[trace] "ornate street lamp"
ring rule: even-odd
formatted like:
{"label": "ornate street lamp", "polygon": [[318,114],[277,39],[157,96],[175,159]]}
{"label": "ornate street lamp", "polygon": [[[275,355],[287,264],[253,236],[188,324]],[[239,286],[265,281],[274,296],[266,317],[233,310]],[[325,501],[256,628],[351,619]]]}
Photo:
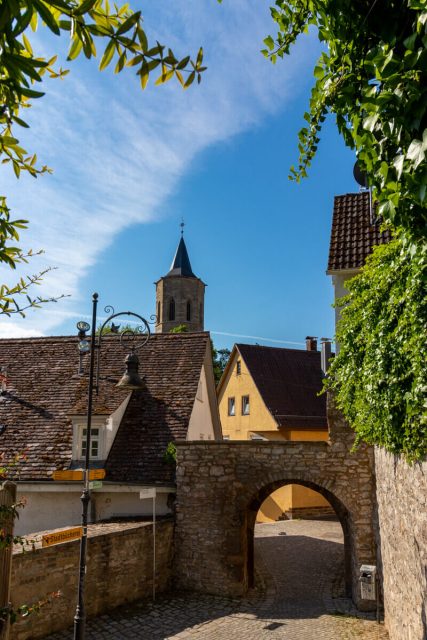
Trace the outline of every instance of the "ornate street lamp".
{"label": "ornate street lamp", "polygon": [[[87,537],[88,512],[90,500],[90,489],[89,476],[93,390],[99,391],[100,354],[103,334],[105,327],[111,323],[110,332],[119,334],[119,325],[113,325],[112,320],[120,316],[130,316],[138,319],[138,325],[135,330],[126,329],[120,333],[120,344],[126,349],[130,344],[130,352],[125,359],[126,371],[116,386],[129,391],[142,390],[146,388],[143,380],[138,373],[139,360],[136,351],[147,343],[151,333],[148,321],[139,315],[130,311],[115,313],[113,307],[106,307],[105,312],[110,314],[97,333],[96,329],[98,294],[94,293],[92,299],[92,327],[85,322],[77,323],[80,359],[80,373],[83,373],[82,359],[84,354],[90,352],[90,365],[89,369],[86,443],[84,473],[84,488],[81,496],[82,506],[82,534],[80,548],[79,572],[77,605],[74,620],[74,640],[85,640],[85,624],[86,618],[84,600],[84,594],[86,567]],[[90,343],[86,338],[86,334],[91,327],[91,338]],[[96,357],[96,377],[94,385],[95,369],[95,355]]]}

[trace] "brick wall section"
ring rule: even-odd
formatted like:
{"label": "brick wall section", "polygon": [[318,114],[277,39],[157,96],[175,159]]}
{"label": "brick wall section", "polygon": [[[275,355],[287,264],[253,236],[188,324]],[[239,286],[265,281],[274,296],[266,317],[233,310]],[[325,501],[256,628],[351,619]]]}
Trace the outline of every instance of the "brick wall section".
{"label": "brick wall section", "polygon": [[178,442],[176,537],[175,542],[176,551],[174,573],[177,584],[183,588],[219,594],[239,595],[243,593],[251,583],[253,552],[253,530],[257,511],[263,500],[275,489],[288,483],[298,483],[318,491],[328,499],[341,519],[345,538],[347,586],[359,608],[371,608],[370,603],[360,600],[358,578],[360,564],[375,564],[376,553],[373,528],[374,504],[373,450],[363,446],[355,453],[349,453],[353,442],[353,435],[341,416],[330,403],[328,410],[331,442],[247,442],[233,441],[209,443]]}
{"label": "brick wall section", "polygon": [[390,454],[381,449],[376,449],[375,454],[377,481],[377,492],[383,577],[385,620],[391,640],[426,640],[427,636],[427,461],[409,466],[402,458]]}
{"label": "brick wall section", "polygon": [[[88,616],[104,613],[119,605],[152,595],[153,544],[151,523],[132,522],[89,526],[88,565],[85,592],[86,612]],[[79,540],[37,549],[33,552],[13,554],[12,599],[15,606],[24,603],[31,604],[60,588],[62,596],[54,599],[39,612],[12,626],[10,640],[22,640],[41,638],[49,633],[60,630],[72,625],[76,606],[79,553]],[[172,561],[173,521],[158,521],[156,536],[157,575],[156,586],[157,592],[166,591],[170,582],[170,569]]]}

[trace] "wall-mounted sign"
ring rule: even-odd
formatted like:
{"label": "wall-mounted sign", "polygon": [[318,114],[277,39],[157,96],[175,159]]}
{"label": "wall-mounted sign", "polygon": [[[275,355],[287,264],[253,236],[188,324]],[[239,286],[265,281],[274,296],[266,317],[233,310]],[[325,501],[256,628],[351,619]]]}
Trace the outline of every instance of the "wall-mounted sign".
{"label": "wall-mounted sign", "polygon": [[156,497],[156,489],[157,488],[153,487],[151,488],[141,489],[139,495],[140,499],[148,499],[148,498],[152,499]]}
{"label": "wall-mounted sign", "polygon": [[43,535],[42,540],[42,547],[50,546],[76,539],[82,538],[82,527],[74,527],[76,528],[71,528]]}

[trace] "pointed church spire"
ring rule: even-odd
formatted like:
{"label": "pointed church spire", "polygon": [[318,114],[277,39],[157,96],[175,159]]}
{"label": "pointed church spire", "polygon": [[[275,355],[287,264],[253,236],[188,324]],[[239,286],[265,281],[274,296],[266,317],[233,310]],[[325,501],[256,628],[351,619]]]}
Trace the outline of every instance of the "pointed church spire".
{"label": "pointed church spire", "polygon": [[184,221],[180,222],[181,232],[181,236],[180,241],[169,271],[166,277],[171,276],[196,277],[192,270],[187,250],[183,236],[184,230]]}
{"label": "pointed church spire", "polygon": [[193,273],[183,235],[184,227],[184,220],[180,224],[180,240],[169,272],[155,283],[156,287],[156,333],[168,333],[177,326],[185,325],[190,332],[204,331],[204,309],[205,283]]}

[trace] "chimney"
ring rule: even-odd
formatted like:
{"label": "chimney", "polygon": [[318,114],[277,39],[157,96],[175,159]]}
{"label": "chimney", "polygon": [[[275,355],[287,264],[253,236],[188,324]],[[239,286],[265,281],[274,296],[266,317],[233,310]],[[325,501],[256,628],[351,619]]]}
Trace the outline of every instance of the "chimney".
{"label": "chimney", "polygon": [[306,350],[309,351],[317,351],[317,337],[307,336],[306,339]]}
{"label": "chimney", "polygon": [[325,338],[321,337],[321,367],[324,374],[326,376],[328,371],[331,358],[331,341],[329,338]]}

